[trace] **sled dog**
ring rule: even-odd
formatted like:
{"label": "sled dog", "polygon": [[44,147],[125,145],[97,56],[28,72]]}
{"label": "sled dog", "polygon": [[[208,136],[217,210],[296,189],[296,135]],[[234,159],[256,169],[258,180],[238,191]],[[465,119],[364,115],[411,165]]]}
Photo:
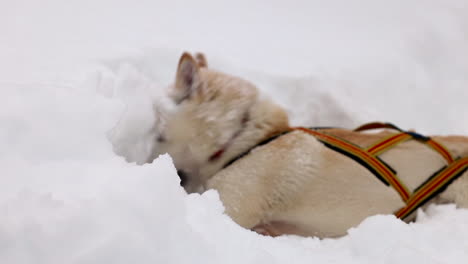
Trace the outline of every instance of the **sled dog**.
{"label": "sled dog", "polygon": [[[468,156],[468,138],[461,136],[435,136],[428,138],[412,132],[399,133],[411,137],[378,154],[374,150],[370,162],[375,165],[363,164],[361,154],[345,155],[322,137],[313,134],[316,132],[362,150],[368,151],[369,147],[396,134],[392,129],[381,129],[372,133],[332,128],[315,130],[291,129],[284,109],[270,100],[261,97],[255,85],[243,79],[210,69],[204,55],[184,53],[179,60],[175,81],[169,88],[169,94],[176,108],[166,116],[157,141],[157,153],[170,153],[181,180],[181,184],[187,192],[202,192],[208,189],[217,190],[224,205],[226,214],[243,227],[267,235],[295,234],[304,236],[335,237],[344,235],[349,228],[357,225],[368,216],[379,214],[393,214],[421,197],[414,197],[416,193],[426,196],[427,201],[418,200],[417,203],[455,203],[460,207],[468,207],[468,179],[467,164],[464,158]],[[450,183],[443,186],[435,192],[432,185],[425,185],[442,172],[447,173],[452,164],[433,147],[442,146],[454,161],[458,161],[457,176],[442,180]],[[389,173],[389,179],[380,179],[373,169],[374,165]],[[405,221],[411,221],[414,214],[405,216]],[[397,177],[396,183],[392,183],[391,177]],[[395,188],[400,183],[402,190]],[[426,193],[418,192],[422,187]],[[418,206],[406,210],[415,210]],[[437,144],[431,147],[430,142]]]}

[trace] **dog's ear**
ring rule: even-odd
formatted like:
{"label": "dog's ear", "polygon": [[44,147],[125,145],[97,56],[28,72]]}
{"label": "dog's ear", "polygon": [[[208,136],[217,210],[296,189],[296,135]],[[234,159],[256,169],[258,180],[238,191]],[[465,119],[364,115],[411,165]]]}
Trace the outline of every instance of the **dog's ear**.
{"label": "dog's ear", "polygon": [[176,103],[180,103],[191,96],[200,85],[199,67],[197,62],[188,52],[184,52],[179,60],[174,90],[172,94],[176,102]]}
{"label": "dog's ear", "polygon": [[195,56],[195,58],[199,67],[201,68],[206,67],[204,68],[208,67],[207,61],[205,55],[202,53],[196,53]]}

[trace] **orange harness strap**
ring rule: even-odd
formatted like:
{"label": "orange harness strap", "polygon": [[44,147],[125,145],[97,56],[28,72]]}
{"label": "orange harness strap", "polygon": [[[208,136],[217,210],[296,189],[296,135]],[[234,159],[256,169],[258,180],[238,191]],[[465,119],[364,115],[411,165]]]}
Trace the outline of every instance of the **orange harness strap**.
{"label": "orange harness strap", "polygon": [[398,144],[406,141],[411,139],[415,139],[420,141],[424,143],[440,154],[447,162],[449,164],[453,162],[454,160],[452,156],[448,150],[442,145],[429,137],[423,136],[414,132],[404,131],[392,124],[388,123],[373,122],[361,126],[353,131],[359,132],[372,129],[380,129],[384,128],[393,129],[401,132],[401,133],[393,135],[378,142],[371,146],[366,150],[374,155],[378,155]]}
{"label": "orange harness strap", "polygon": [[451,183],[465,172],[468,168],[468,157],[464,157],[466,158],[461,158],[453,162],[435,174],[419,187],[415,191],[407,202],[405,207],[402,208],[395,213],[396,217],[403,219],[409,215],[426,202],[442,191]]}
{"label": "orange harness strap", "polygon": [[412,136],[406,133],[399,133],[390,136],[375,144],[367,148],[367,152],[375,156],[377,156],[390,148],[395,146],[398,144],[406,141],[412,139]]}
{"label": "orange harness strap", "polygon": [[437,142],[432,139],[429,140],[424,143],[430,147],[443,156],[449,165],[450,164],[454,162],[454,160],[451,154],[444,146]]}
{"label": "orange harness strap", "polygon": [[390,168],[379,159],[375,156],[363,149],[357,146],[342,139],[320,132],[316,130],[305,128],[299,127],[297,128],[292,128],[295,130],[300,130],[312,135],[319,139],[322,142],[333,147],[336,151],[340,151],[345,153],[346,155],[359,159],[358,162],[360,163],[372,171],[377,176],[384,179],[386,183],[390,184],[400,195],[402,199],[406,202],[410,197],[410,193],[407,188]]}
{"label": "orange harness strap", "polygon": [[[387,185],[391,185],[399,194],[406,205],[395,213],[396,216],[403,219],[409,215],[426,202],[445,189],[448,185],[465,172],[468,168],[468,157],[460,158],[455,160],[450,153],[444,146],[430,138],[413,132],[404,131],[389,123],[380,123],[377,122],[364,125],[354,131],[361,131],[380,128],[388,128],[397,130],[401,133],[394,134],[384,139],[365,149],[338,137],[319,131],[320,129],[312,129],[300,127],[293,128],[289,131],[299,130],[312,135],[328,147],[349,157],[355,160],[367,168]],[[447,161],[448,165],[443,168],[430,177],[412,193],[408,189],[397,176],[395,172],[384,163],[378,156],[384,152],[401,143],[412,139],[421,141],[437,152]]]}

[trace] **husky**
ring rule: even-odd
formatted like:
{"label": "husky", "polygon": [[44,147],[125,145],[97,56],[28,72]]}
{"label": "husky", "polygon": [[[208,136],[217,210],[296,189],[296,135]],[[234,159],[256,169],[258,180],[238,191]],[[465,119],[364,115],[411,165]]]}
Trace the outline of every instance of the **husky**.
{"label": "husky", "polygon": [[[349,157],[331,149],[304,130],[291,130],[285,110],[274,102],[261,96],[255,85],[243,79],[210,69],[204,55],[199,53],[194,56],[186,52],[179,59],[175,81],[168,89],[168,95],[175,104],[175,109],[165,116],[164,125],[157,137],[158,153],[169,153],[172,158],[182,185],[188,193],[202,192],[208,189],[216,189],[225,208],[225,213],[241,226],[259,233],[274,236],[285,234],[323,237],[338,237],[346,234],[348,229],[357,225],[368,216],[379,214],[392,214],[406,204],[394,189],[384,184],[368,169]],[[417,140],[408,140],[379,155],[379,159],[396,170],[399,178],[411,190],[415,190],[431,176],[447,164],[441,155]],[[468,207],[468,173],[465,169],[452,183],[430,200],[430,203],[454,203],[461,207]],[[327,134],[337,136],[364,148],[392,133],[387,129],[382,129],[378,132],[370,133],[331,128],[324,130]],[[466,157],[468,153],[468,138],[461,136],[433,136],[434,140],[442,144],[456,157]]]}

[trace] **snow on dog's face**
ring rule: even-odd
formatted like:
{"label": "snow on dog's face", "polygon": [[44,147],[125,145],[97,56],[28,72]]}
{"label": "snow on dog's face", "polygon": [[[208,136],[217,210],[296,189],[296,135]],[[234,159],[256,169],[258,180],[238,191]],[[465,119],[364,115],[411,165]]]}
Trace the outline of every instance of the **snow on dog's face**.
{"label": "snow on dog's face", "polygon": [[170,86],[169,95],[177,106],[167,117],[164,128],[158,138],[159,152],[166,152],[170,154],[178,171],[182,184],[188,192],[203,192],[203,183],[224,166],[222,154],[230,148],[235,148],[236,141],[249,121],[249,112],[257,100],[258,94],[256,87],[252,84],[242,79],[208,69],[206,61],[202,54],[197,54],[195,58],[186,52],[180,58],[177,70],[175,83]]}

